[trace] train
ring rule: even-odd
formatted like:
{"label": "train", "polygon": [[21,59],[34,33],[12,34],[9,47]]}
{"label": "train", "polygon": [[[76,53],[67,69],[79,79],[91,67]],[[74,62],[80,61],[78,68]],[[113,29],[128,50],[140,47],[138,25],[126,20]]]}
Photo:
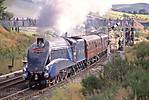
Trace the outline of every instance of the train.
{"label": "train", "polygon": [[49,84],[54,84],[69,77],[86,68],[100,59],[102,55],[106,54],[108,45],[108,35],[104,34],[94,34],[90,35],[83,36],[65,37],[58,37],[46,38],[38,37],[34,43],[27,49],[27,60],[23,68],[23,78],[29,82],[29,87],[32,87],[38,85],[46,86]]}

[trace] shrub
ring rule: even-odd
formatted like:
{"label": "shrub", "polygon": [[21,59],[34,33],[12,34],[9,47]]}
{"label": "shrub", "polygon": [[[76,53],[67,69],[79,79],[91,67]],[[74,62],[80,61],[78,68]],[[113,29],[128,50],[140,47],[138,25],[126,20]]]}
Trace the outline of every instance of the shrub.
{"label": "shrub", "polygon": [[133,54],[137,57],[135,58],[136,60],[134,63],[137,65],[142,67],[142,68],[147,70],[149,66],[149,61],[148,63],[149,59],[149,51],[148,53],[149,49],[149,42],[143,42],[137,45],[133,48],[134,50]]}
{"label": "shrub", "polygon": [[126,75],[130,69],[131,68],[127,61],[126,60],[122,60],[118,55],[117,57],[115,56],[112,61],[107,64],[104,70],[105,74],[106,81],[107,80],[110,82],[121,82],[125,80],[126,79]]}
{"label": "shrub", "polygon": [[136,95],[137,97],[138,98],[142,98],[143,97],[144,98],[149,95],[149,84],[148,86],[149,82],[149,73],[148,72],[144,70],[139,67],[135,69],[129,73],[127,77],[128,77],[127,81],[129,85],[132,89],[134,94],[134,99]]}
{"label": "shrub", "polygon": [[79,83],[71,83],[67,84],[67,85],[60,88],[58,88],[52,91],[52,95],[50,95],[46,97],[44,97],[44,100],[86,100],[84,96],[82,95],[80,91],[82,87],[81,86]]}
{"label": "shrub", "polygon": [[104,88],[104,81],[101,79],[100,79],[93,75],[91,75],[82,80],[81,85],[82,83],[83,89],[82,91],[88,93],[94,93],[94,90],[102,89],[103,86]]}
{"label": "shrub", "polygon": [[92,96],[88,97],[88,100],[114,100],[114,97],[116,93],[120,87],[119,85],[115,84],[113,85],[108,88],[107,88],[101,93],[95,96]]}

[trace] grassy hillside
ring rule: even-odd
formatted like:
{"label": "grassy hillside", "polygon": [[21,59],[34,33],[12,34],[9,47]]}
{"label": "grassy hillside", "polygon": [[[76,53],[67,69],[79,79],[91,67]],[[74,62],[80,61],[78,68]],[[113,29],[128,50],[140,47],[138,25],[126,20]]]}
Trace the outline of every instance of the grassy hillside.
{"label": "grassy hillside", "polygon": [[16,33],[12,32],[12,33],[6,31],[4,28],[0,27],[0,59],[7,58],[18,57],[16,58],[21,57],[25,55],[25,49],[27,49],[27,48],[32,42],[33,38],[24,34],[20,33]]}
{"label": "grassy hillside", "polygon": [[112,11],[110,11],[103,17],[108,18],[115,19],[119,18],[120,19],[124,16],[130,16],[128,17],[133,18],[137,20],[142,21],[149,22],[149,15],[137,14],[132,14],[120,12]]}

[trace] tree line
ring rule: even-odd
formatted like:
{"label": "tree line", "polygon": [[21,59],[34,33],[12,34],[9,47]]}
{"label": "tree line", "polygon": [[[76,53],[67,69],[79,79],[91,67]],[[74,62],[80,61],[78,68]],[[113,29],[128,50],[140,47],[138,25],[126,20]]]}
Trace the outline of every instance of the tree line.
{"label": "tree line", "polygon": [[112,9],[114,11],[123,12],[133,14],[141,14],[148,15],[149,13],[146,9],[142,8],[142,9],[135,11],[137,10],[131,10],[133,11],[128,10],[124,10]]}

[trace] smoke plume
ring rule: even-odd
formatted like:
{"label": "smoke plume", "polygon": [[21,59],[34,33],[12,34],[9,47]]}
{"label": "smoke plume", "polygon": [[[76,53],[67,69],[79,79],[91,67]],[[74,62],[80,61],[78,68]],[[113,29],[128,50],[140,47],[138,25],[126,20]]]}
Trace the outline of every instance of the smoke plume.
{"label": "smoke plume", "polygon": [[43,31],[42,32],[48,29],[52,29],[60,33],[63,33],[67,31],[69,32],[70,31],[77,25],[84,23],[82,22],[86,20],[86,16],[87,16],[89,12],[99,12],[100,15],[102,15],[111,7],[110,3],[108,4],[107,4],[103,2],[105,0],[43,0],[44,2],[44,4],[39,8],[41,8],[39,17],[38,22],[39,31]]}

